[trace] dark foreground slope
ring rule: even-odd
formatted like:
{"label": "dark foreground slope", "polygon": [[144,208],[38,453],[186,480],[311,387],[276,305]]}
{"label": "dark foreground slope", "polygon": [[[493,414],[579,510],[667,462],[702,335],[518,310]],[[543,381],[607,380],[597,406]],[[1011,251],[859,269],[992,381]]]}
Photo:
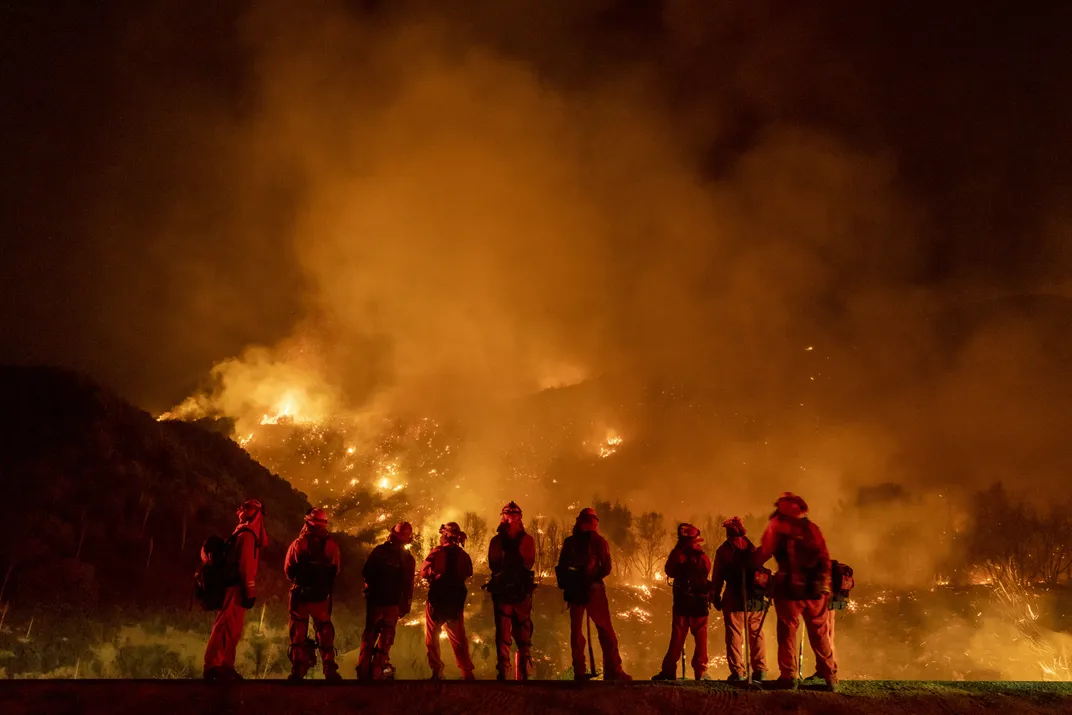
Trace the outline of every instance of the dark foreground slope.
{"label": "dark foreground slope", "polygon": [[229,685],[167,681],[0,681],[0,711],[12,715],[90,715],[125,712],[151,712],[155,715],[198,713],[262,713],[266,715],[331,713],[510,715],[571,713],[604,714],[688,713],[694,715],[770,713],[868,715],[883,713],[912,713],[920,715],[1054,713],[1072,713],[1072,683],[952,683],[897,681],[843,683],[843,693],[747,691],[716,683],[698,685],[573,683],[565,682],[512,683],[404,682],[366,686],[348,682],[333,687],[317,681],[298,685],[260,681]]}

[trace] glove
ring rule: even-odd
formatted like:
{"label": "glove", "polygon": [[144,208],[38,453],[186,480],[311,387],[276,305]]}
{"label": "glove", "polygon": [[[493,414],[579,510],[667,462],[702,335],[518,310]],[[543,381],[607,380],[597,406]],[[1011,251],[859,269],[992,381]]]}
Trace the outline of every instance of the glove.
{"label": "glove", "polygon": [[247,597],[243,596],[240,601],[241,607],[248,610],[253,608],[256,601],[256,597]]}
{"label": "glove", "polygon": [[722,611],[723,605],[721,596],[715,595],[712,599],[712,604],[713,608],[717,611]]}

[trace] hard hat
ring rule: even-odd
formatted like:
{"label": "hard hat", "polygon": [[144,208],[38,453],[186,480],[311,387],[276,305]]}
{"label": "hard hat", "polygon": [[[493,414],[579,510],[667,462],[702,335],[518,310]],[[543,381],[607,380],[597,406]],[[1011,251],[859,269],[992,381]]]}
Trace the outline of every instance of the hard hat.
{"label": "hard hat", "polygon": [[304,523],[315,526],[326,526],[328,522],[328,519],[325,511],[320,508],[314,507],[309,509],[305,516]]}

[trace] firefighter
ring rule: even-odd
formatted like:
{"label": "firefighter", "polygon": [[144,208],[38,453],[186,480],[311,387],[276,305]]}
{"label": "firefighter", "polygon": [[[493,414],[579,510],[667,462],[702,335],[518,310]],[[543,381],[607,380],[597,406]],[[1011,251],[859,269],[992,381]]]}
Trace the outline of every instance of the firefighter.
{"label": "firefighter", "polygon": [[466,535],[455,521],[440,526],[440,544],[429,553],[422,566],[420,576],[430,584],[425,616],[425,646],[433,680],[442,680],[444,667],[440,652],[440,632],[444,626],[458,666],[465,680],[476,680],[464,623],[464,612],[467,596],[466,582],[473,574],[472,560],[464,549]]}
{"label": "firefighter", "polygon": [[837,668],[833,653],[828,614],[828,602],[831,592],[831,565],[829,553],[821,530],[807,518],[807,504],[800,496],[786,492],[778,499],[756,554],[756,565],[762,565],[773,556],[778,564],[773,586],[773,595],[777,619],[779,687],[795,687],[799,669],[796,657],[796,641],[799,622],[802,617],[809,641],[815,654],[818,674],[825,682],[828,690],[835,692],[838,688]]}
{"label": "firefighter", "polygon": [[765,640],[761,627],[763,620],[763,592],[755,593],[752,587],[755,553],[755,547],[748,538],[740,517],[732,517],[722,524],[726,531],[726,539],[716,551],[712,582],[713,601],[723,614],[728,665],[730,669],[729,682],[739,682],[743,680],[746,672],[742,651],[746,620],[749,654],[753,681],[763,681],[766,675]]}
{"label": "firefighter", "polygon": [[[289,623],[290,645],[288,654],[293,665],[289,680],[301,680],[315,663],[317,645],[320,652],[325,680],[334,681],[341,680],[335,660],[334,640],[335,632],[331,619],[333,586],[340,566],[340,551],[338,545],[329,535],[327,527],[328,521],[325,512],[319,508],[311,508],[306,514],[302,531],[289,547],[285,561],[285,574],[292,584],[289,596]],[[308,640],[308,622],[311,617],[317,641]]]}
{"label": "firefighter", "polygon": [[413,538],[412,526],[407,522],[400,522],[393,527],[387,540],[371,552],[363,568],[366,603],[366,622],[362,637],[357,674],[359,680],[380,680],[393,678],[393,669],[388,661],[398,619],[410,614],[416,567],[415,560],[408,550]]}
{"label": "firefighter", "polygon": [[703,550],[704,541],[698,529],[690,523],[679,524],[677,532],[677,543],[670,553],[664,567],[667,578],[673,580],[672,625],[670,643],[660,671],[652,680],[671,680],[676,678],[677,659],[681,656],[688,634],[692,633],[695,643],[691,664],[696,681],[703,679],[708,664],[708,648],[707,637],[710,585],[708,579],[711,568],[711,560]]}
{"label": "firefighter", "polygon": [[246,611],[254,606],[256,598],[256,576],[260,550],[269,543],[264,524],[263,505],[256,498],[244,502],[237,510],[238,523],[230,539],[226,562],[233,569],[234,579],[226,590],[222,606],[218,612],[205,651],[203,676],[205,680],[236,680],[241,678],[234,668],[237,645],[242,633]]}
{"label": "firefighter", "polygon": [[596,627],[603,657],[604,680],[632,680],[631,676],[624,672],[616,635],[612,624],[608,600],[603,580],[611,573],[612,567],[609,544],[598,532],[599,518],[592,508],[584,508],[578,516],[571,535],[563,541],[557,572],[570,567],[578,574],[577,597],[572,597],[568,590],[566,594],[570,615],[572,660],[575,680],[586,679],[585,645],[585,613]]}
{"label": "firefighter", "polygon": [[535,541],[524,529],[521,508],[512,501],[501,509],[501,521],[496,534],[490,541],[488,555],[491,578],[484,588],[492,595],[495,621],[497,656],[497,680],[506,680],[509,667],[512,636],[517,642],[514,670],[514,680],[527,680],[532,673],[531,642],[533,630],[531,614],[534,583]]}

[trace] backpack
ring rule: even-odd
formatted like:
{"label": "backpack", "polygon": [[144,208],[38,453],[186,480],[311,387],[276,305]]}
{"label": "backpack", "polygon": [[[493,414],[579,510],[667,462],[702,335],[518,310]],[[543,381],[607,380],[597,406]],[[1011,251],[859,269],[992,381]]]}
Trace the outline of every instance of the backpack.
{"label": "backpack", "polygon": [[819,597],[820,567],[821,552],[808,518],[802,518],[792,522],[791,529],[783,546],[791,569],[786,587],[789,597],[793,599],[814,599]]}
{"label": "backpack", "polygon": [[830,610],[844,610],[847,606],[850,593],[854,586],[854,573],[852,567],[837,561],[831,561],[831,589]]}
{"label": "backpack", "polygon": [[402,549],[393,545],[381,544],[370,555],[365,568],[365,596],[369,605],[378,606],[400,605],[403,599],[404,569]]}
{"label": "backpack", "polygon": [[299,556],[297,562],[292,568],[292,572],[288,574],[292,582],[291,595],[297,602],[319,602],[326,601],[332,593],[337,570],[336,566],[328,561],[325,548],[329,537],[310,534],[306,537],[310,547]]}
{"label": "backpack", "polygon": [[460,617],[464,610],[468,594],[467,587],[459,575],[459,563],[463,552],[459,546],[443,547],[446,566],[444,573],[433,580],[429,588],[428,601],[434,613],[435,620],[454,620]]}
{"label": "backpack", "polygon": [[501,534],[504,554],[504,567],[502,571],[493,573],[490,580],[483,588],[493,595],[493,599],[509,604],[522,603],[535,589],[535,582],[534,573],[523,566],[520,554],[520,544],[526,533],[522,530],[516,538],[512,539],[505,534]]}
{"label": "backpack", "polygon": [[228,587],[238,585],[240,581],[237,564],[228,562],[238,534],[246,531],[253,533],[251,529],[243,527],[237,530],[226,540],[216,535],[208,536],[201,548],[202,564],[194,574],[194,595],[204,611],[217,611],[222,608]]}
{"label": "backpack", "polygon": [[712,599],[711,583],[704,568],[702,552],[687,553],[684,567],[685,575],[677,577],[673,581],[672,587],[675,612],[695,617],[705,616],[708,612]]}
{"label": "backpack", "polygon": [[583,532],[570,538],[568,552],[565,548],[555,569],[557,585],[563,592],[563,597],[565,602],[572,605],[584,605],[588,603],[591,587],[594,582],[589,571],[589,561],[591,538],[591,532]]}

